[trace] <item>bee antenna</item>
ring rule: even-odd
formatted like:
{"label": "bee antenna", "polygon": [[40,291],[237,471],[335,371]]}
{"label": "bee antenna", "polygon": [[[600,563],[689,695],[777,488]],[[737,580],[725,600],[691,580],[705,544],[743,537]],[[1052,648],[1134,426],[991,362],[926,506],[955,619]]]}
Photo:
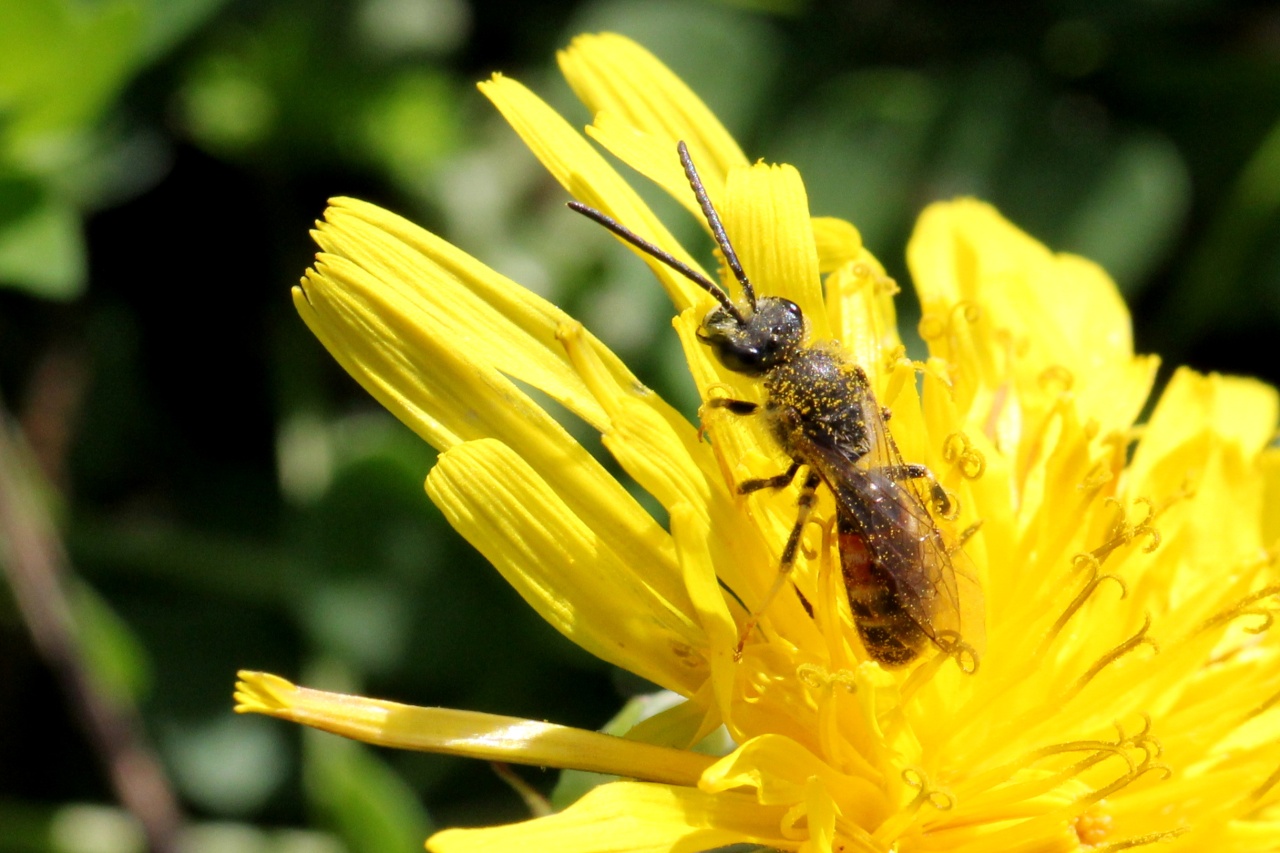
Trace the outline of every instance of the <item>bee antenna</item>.
{"label": "bee antenna", "polygon": [[746,320],[723,289],[704,275],[651,242],[645,239],[602,212],[577,201],[569,201],[568,207],[601,225],[622,239],[676,271],[713,296],[738,324],[745,324]]}
{"label": "bee antenna", "polygon": [[680,140],[676,146],[687,178],[713,234],[714,239],[724,255],[727,264],[742,288],[744,296],[754,311],[757,306],[754,290],[730,242],[719,215],[712,205],[706,190],[694,165],[685,142]]}

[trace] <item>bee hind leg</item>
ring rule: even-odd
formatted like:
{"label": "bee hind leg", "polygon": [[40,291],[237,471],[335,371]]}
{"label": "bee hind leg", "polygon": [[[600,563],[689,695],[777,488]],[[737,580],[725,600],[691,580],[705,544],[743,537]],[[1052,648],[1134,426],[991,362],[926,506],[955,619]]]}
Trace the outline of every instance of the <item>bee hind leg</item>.
{"label": "bee hind leg", "polygon": [[930,499],[937,513],[944,519],[954,519],[958,513],[959,508],[938,482],[932,471],[926,466],[919,464],[902,464],[885,467],[884,472],[888,477],[897,482],[922,479],[928,481]]}
{"label": "bee hind leg", "polygon": [[[794,565],[802,534],[816,500],[816,491],[821,481],[817,473],[810,470],[804,481],[797,503],[797,517],[783,551],[778,572],[773,583],[757,608],[753,610],[741,629],[734,653],[735,661],[740,660],[749,635],[755,630],[762,615],[785,584]],[[783,485],[792,480],[801,463],[795,462],[784,475],[769,479],[776,480],[783,476],[787,477]]]}

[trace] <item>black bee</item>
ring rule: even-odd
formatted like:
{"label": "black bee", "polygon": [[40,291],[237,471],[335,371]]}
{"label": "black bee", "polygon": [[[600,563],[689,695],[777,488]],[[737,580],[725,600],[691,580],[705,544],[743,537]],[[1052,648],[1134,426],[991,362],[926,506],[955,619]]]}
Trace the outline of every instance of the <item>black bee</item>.
{"label": "black bee", "polygon": [[[780,572],[770,592],[744,625],[736,652],[739,656],[765,607],[784,584],[791,569],[820,484],[832,490],[837,506],[837,534],[843,575],[853,619],[868,656],[886,666],[902,666],[914,660],[929,642],[957,657],[964,650],[975,667],[977,651],[961,638],[962,593],[952,559],[962,552],[949,547],[928,508],[944,518],[951,518],[955,505],[924,465],[904,463],[886,425],[890,412],[878,405],[866,374],[836,342],[809,343],[801,308],[784,297],[756,296],[694,166],[683,141],[677,147],[687,177],[726,263],[741,286],[742,299],[735,301],[716,283],[599,211],[573,201],[568,205],[691,280],[719,302],[700,323],[699,335],[727,369],[763,380],[766,401],[762,407],[748,401],[712,397],[707,404],[740,415],[762,414],[791,464],[774,477],[746,481],[738,485],[739,494],[786,487],[804,470],[796,520],[782,552]],[[970,575],[961,573],[966,616],[976,611],[968,605],[980,594]],[[962,626],[971,635],[981,631],[980,623]]]}

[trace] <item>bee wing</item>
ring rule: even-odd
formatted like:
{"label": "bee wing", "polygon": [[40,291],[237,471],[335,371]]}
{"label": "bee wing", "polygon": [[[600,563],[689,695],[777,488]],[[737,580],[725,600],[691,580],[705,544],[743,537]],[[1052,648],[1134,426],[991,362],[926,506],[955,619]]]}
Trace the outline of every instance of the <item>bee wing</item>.
{"label": "bee wing", "polygon": [[925,634],[936,642],[941,631],[962,635],[960,596],[951,554],[933,521],[908,484],[900,483],[874,471],[856,470],[833,485],[842,518],[861,535],[875,565],[890,576],[896,586],[898,602]]}
{"label": "bee wing", "polygon": [[900,591],[900,603],[926,636],[939,645],[939,639],[960,638],[979,654],[985,642],[981,588],[962,549],[948,541],[928,511],[930,499],[921,481],[904,478],[905,467],[875,399],[868,391],[862,403],[864,446],[855,449],[846,447],[815,448],[821,475],[835,494],[839,510],[863,536],[873,561],[892,576]]}

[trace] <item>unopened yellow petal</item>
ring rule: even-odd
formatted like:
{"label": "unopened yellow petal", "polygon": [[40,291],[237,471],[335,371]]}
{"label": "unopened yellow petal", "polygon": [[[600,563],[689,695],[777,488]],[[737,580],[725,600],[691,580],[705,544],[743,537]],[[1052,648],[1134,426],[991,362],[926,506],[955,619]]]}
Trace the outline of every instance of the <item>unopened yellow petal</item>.
{"label": "unopened yellow petal", "polygon": [[273,716],[376,745],[537,766],[579,769],[679,785],[692,785],[713,759],[683,750],[675,750],[583,730],[524,719],[443,708],[429,708],[299,687],[280,677],[261,672],[241,671],[236,687],[236,712]]}
{"label": "unopened yellow petal", "polygon": [[471,542],[548,622],[586,650],[676,692],[692,696],[707,676],[706,639],[692,617],[694,609],[680,583],[679,569],[669,542],[659,529],[649,540],[637,540],[624,525],[608,523],[618,509],[601,507],[583,519],[510,448],[492,439],[461,444],[442,455],[427,481],[428,492],[453,527]]}
{"label": "unopened yellow petal", "polygon": [[808,782],[818,776],[827,790],[837,794],[839,800],[853,805],[856,811],[846,814],[846,818],[862,826],[876,826],[891,813],[891,805],[886,799],[882,790],[862,777],[841,775],[826,762],[799,744],[779,735],[762,735],[744,744],[732,754],[722,759],[704,774],[701,785],[705,791],[723,791],[746,787],[756,790],[762,804],[792,805],[803,801],[808,794]]}
{"label": "unopened yellow petal", "polygon": [[345,258],[330,256],[319,258],[302,286],[294,289],[294,305],[309,327],[346,370],[382,404],[433,446],[444,449],[464,439],[485,434],[500,434],[515,442],[515,434],[531,431],[557,431],[554,422],[511,382],[496,371],[475,365],[473,354],[460,351],[427,333],[415,323],[417,312],[406,312],[379,280]]}
{"label": "unopened yellow petal", "polygon": [[559,335],[573,364],[610,419],[601,437],[605,445],[636,482],[659,501],[669,513],[677,507],[702,513],[707,529],[707,546],[720,569],[719,581],[745,593],[757,582],[763,568],[771,572],[773,565],[762,566],[759,532],[746,523],[740,502],[718,465],[711,446],[687,420],[648,389],[636,383],[620,384],[598,361],[593,349],[582,346],[580,325],[570,323],[563,326]]}
{"label": "unopened yellow petal", "polygon": [[752,797],[734,793],[712,795],[693,789],[637,783],[618,782],[597,787],[560,814],[495,828],[446,830],[429,838],[427,848],[434,853],[509,853],[513,850],[550,851],[561,853],[665,853],[708,850],[734,844],[757,844],[776,849],[785,842],[777,830],[784,810],[760,805]]}

